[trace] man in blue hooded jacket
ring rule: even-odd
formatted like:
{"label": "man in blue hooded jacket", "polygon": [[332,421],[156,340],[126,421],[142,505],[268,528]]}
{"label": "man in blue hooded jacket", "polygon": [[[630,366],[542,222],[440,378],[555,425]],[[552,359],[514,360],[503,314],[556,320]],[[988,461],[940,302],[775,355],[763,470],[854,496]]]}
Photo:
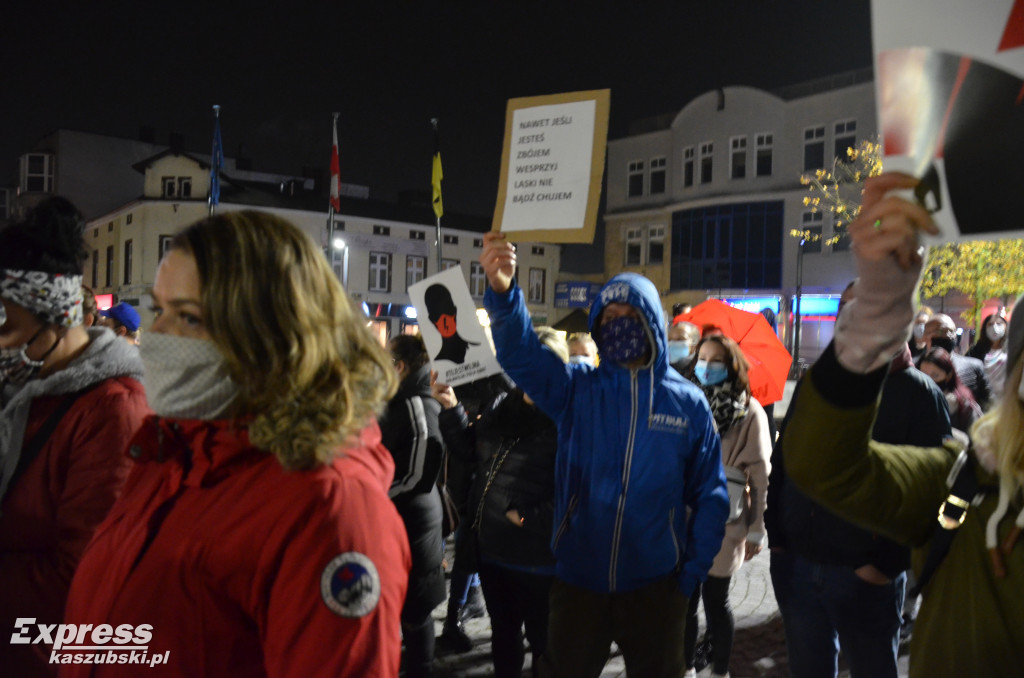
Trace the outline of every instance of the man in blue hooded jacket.
{"label": "man in blue hooded jacket", "polygon": [[558,426],[559,438],[556,466],[555,526],[552,547],[556,560],[556,580],[552,588],[548,647],[542,662],[542,675],[564,678],[599,676],[614,640],[622,650],[629,676],[681,676],[685,669],[682,646],[687,600],[698,582],[704,580],[723,539],[728,500],[717,432],[711,412],[700,390],[669,368],[665,323],[657,290],[647,278],[627,273],[614,276],[602,289],[591,311],[589,325],[599,349],[600,367],[563,363],[536,340],[520,287],[515,283],[515,248],[499,233],[488,233],[480,259],[490,285],[484,297],[499,362],[508,374]]}

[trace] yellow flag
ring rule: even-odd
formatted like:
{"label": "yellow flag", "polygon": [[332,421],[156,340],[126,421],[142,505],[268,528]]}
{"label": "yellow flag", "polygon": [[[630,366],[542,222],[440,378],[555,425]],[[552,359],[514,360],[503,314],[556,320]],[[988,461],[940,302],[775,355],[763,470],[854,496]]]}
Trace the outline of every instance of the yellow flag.
{"label": "yellow flag", "polygon": [[435,215],[439,218],[443,215],[443,209],[441,189],[441,182],[443,175],[440,154],[438,150],[433,156],[432,179],[432,204]]}

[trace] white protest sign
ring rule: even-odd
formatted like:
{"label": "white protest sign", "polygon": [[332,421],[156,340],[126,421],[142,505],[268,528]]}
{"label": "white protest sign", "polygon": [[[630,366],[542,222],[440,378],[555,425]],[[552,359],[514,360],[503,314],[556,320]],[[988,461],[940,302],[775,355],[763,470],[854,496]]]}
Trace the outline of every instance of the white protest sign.
{"label": "white protest sign", "polygon": [[416,308],[421,334],[431,360],[432,369],[438,372],[438,381],[452,387],[502,372],[484,331],[477,318],[475,305],[460,267],[453,267],[409,286],[408,291],[411,301]]}
{"label": "white protest sign", "polygon": [[493,229],[507,233],[509,240],[558,243],[575,242],[592,242],[603,173],[609,110],[610,90],[600,90],[509,100],[501,172]]}
{"label": "white protest sign", "polygon": [[1024,225],[1018,215],[1017,197],[1024,180],[1024,8],[1023,0],[871,0],[877,96],[885,169],[907,171],[923,180],[916,197],[933,212],[943,240],[1021,237]]}

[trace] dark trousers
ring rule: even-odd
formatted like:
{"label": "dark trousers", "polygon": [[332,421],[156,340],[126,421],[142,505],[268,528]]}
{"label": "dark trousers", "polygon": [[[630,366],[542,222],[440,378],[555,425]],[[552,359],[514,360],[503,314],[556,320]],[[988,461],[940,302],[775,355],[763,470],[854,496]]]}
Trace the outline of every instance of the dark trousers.
{"label": "dark trousers", "polygon": [[533,667],[537,666],[547,644],[550,590],[553,577],[541,575],[510,569],[491,563],[481,562],[478,568],[492,628],[492,654],[496,678],[520,678],[524,662],[523,627],[533,655]]}
{"label": "dark trousers", "polygon": [[609,656],[611,642],[616,642],[624,655],[627,676],[643,678],[680,678],[685,670],[683,644],[678,641],[684,637],[687,599],[679,590],[676,577],[670,576],[637,590],[623,593],[599,593],[570,585],[555,578],[551,588],[548,646],[541,660],[541,676],[545,678],[594,678],[599,676]]}
{"label": "dark trousers", "polygon": [[728,596],[731,577],[724,578],[709,576],[706,582],[701,583],[690,598],[684,638],[686,664],[688,668],[694,667],[694,655],[698,625],[698,603],[703,598],[708,633],[712,640],[712,663],[714,673],[724,674],[728,672],[734,635],[734,619]]}
{"label": "dark trousers", "polygon": [[888,584],[878,585],[862,581],[850,567],[815,563],[789,552],[773,550],[771,554],[770,570],[775,593],[784,622],[790,671],[794,678],[825,678],[837,675],[837,659],[840,648],[849,666],[852,678],[894,678],[898,675],[897,654],[906,575],[902,573]]}

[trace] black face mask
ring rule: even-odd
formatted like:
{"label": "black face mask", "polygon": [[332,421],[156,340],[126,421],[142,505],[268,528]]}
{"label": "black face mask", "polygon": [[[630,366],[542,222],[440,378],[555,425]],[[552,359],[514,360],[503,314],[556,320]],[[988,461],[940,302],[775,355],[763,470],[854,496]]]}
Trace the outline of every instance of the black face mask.
{"label": "black face mask", "polygon": [[934,348],[942,348],[952,355],[954,347],[954,343],[952,339],[945,337],[933,337],[931,341],[931,346]]}

